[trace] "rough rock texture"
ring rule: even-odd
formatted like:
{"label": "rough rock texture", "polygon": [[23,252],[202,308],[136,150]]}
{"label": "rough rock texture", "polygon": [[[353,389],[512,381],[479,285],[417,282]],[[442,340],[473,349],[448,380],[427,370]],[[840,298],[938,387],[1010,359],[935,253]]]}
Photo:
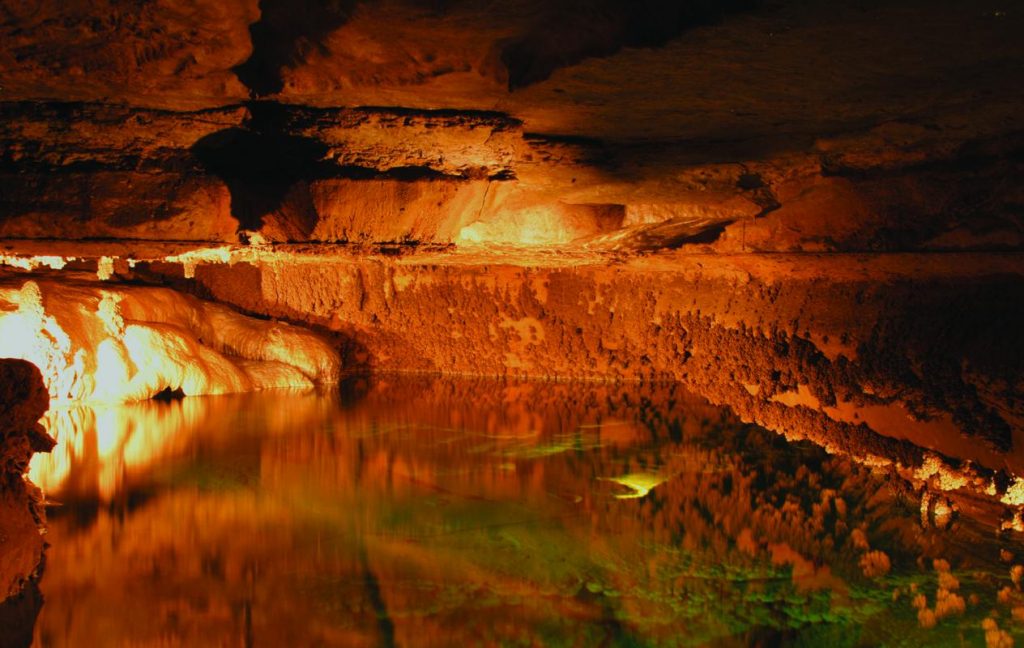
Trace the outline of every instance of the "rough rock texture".
{"label": "rough rock texture", "polygon": [[[525,259],[520,266],[440,255],[434,259],[338,258],[197,267],[194,281],[212,296],[252,312],[304,322],[338,332],[348,345],[352,362],[376,369],[625,380],[680,380],[715,403],[729,403],[746,417],[778,429],[807,434],[801,416],[835,432],[837,443],[868,430],[965,455],[993,467],[1024,468],[1010,451],[1024,419],[1021,399],[1024,362],[1015,333],[1024,323],[1022,270],[1016,256],[960,255],[947,267],[926,255],[807,258],[803,256],[661,256],[607,264],[609,258]],[[984,445],[959,443],[960,433],[987,440]]]}
{"label": "rough rock texture", "polygon": [[[718,2],[359,1],[146,2],[140,5],[0,2],[0,233],[11,265],[65,264],[123,279],[171,283],[262,316],[279,317],[333,331],[352,364],[378,369],[636,380],[678,379],[716,403],[729,403],[743,418],[835,448],[919,469],[929,448],[941,452],[946,469],[967,471],[980,488],[1007,497],[1011,475],[1021,475],[1022,251],[1024,244],[1024,11],[950,0]],[[994,473],[972,473],[964,458]],[[208,247],[241,241],[245,248]]]}
{"label": "rough rock texture", "polygon": [[244,98],[248,92],[230,68],[243,62],[252,52],[246,27],[259,16],[256,0],[248,0],[211,3],[200,0],[147,2],[134,6],[111,0],[89,2],[54,0],[4,0],[0,5],[0,42],[0,65],[5,96],[69,100],[102,100],[181,109],[206,107]]}
{"label": "rough rock texture", "polygon": [[[725,250],[807,250],[1018,249],[1022,240],[1020,136],[1000,130],[934,134],[927,124],[888,125],[817,143],[801,152],[755,156],[743,151],[710,154],[744,156],[723,164],[699,161],[670,144],[617,144],[528,135],[519,121],[498,114],[364,109],[311,110],[262,103],[193,113],[177,113],[86,104],[0,104],[5,119],[0,129],[0,234],[9,237],[102,237],[222,241],[235,240],[237,230],[262,230],[270,240],[453,242],[462,228],[477,221],[500,221],[511,209],[487,194],[515,194],[522,208],[542,212],[548,229],[565,234],[522,243],[562,243],[607,231],[598,227],[579,230],[558,211],[568,204],[591,210],[616,205],[641,223],[706,221],[728,227],[718,246]],[[343,232],[334,227],[338,203],[364,215]],[[679,245],[673,238],[653,239],[654,248]],[[359,205],[380,203],[370,214]],[[409,223],[408,212],[416,212],[419,224]]]}
{"label": "rough rock texture", "polygon": [[1021,399],[1024,362],[1015,334],[1024,322],[1024,271],[1017,253],[786,255],[661,253],[649,256],[504,248],[484,251],[370,254],[348,248],[236,247],[173,253],[159,245],[92,244],[88,246],[22,242],[18,249],[84,252],[76,267],[85,269],[89,256],[106,258],[111,278],[169,283],[255,314],[306,324],[334,335],[346,370],[410,371],[610,380],[679,380],[714,402],[733,406],[742,416],[791,435],[810,436],[827,447],[885,456],[906,452],[880,437],[900,439],[1016,475],[1024,470],[1016,450],[1024,421]]}
{"label": "rough rock texture", "polygon": [[[501,2],[467,3],[263,1],[144,3],[140,9],[43,0],[33,3],[5,2],[0,13],[0,236],[228,241],[254,229],[270,240],[561,243],[627,229],[605,244],[619,250],[712,244],[725,251],[1019,249],[1022,243],[1021,136],[1024,131],[1022,12],[950,1],[877,3],[785,2]],[[647,226],[636,232],[600,217],[611,205]],[[339,220],[339,204],[351,204],[350,212],[378,203],[371,217]],[[588,227],[565,213],[567,204],[596,213]],[[526,212],[545,223],[526,232],[502,220],[522,221]],[[491,192],[516,194],[514,207],[487,199]],[[481,220],[467,239],[459,233]]]}
{"label": "rough rock texture", "polygon": [[[135,250],[134,270],[120,260],[111,261],[117,278],[169,283],[259,315],[303,323],[333,335],[347,369],[639,381],[679,381],[714,403],[729,405],[742,417],[794,438],[809,438],[823,446],[873,462],[899,464],[912,472],[924,464],[930,450],[943,457],[944,470],[959,471],[972,489],[1003,497],[1016,475],[1024,473],[1020,455],[1024,361],[1016,333],[1024,323],[1024,269],[1017,254],[742,255],[665,253],[644,257],[506,249],[500,258],[492,252],[373,255],[336,250],[239,247],[210,256],[179,254],[189,268],[166,261],[157,249]],[[110,244],[97,250],[115,254]]]}
{"label": "rough rock texture", "polygon": [[[45,519],[37,489],[24,479],[33,452],[49,452],[54,442],[38,422],[48,407],[49,397],[38,369],[26,361],[0,358],[0,620],[29,614],[34,618],[35,612],[26,612],[26,607],[38,610],[38,595],[27,591],[30,580],[37,574],[43,559],[43,542],[41,527]],[[11,602],[5,603],[9,597],[15,597]]]}
{"label": "rough rock texture", "polygon": [[55,400],[98,401],[112,403],[148,399],[166,391],[192,395],[220,394],[274,388],[311,389],[315,383],[336,383],[341,369],[337,353],[315,333],[283,323],[269,322],[242,316],[221,305],[208,303],[165,288],[83,285],[67,277],[61,282],[23,280],[0,283],[0,355],[20,358],[34,363],[42,372],[46,391]]}

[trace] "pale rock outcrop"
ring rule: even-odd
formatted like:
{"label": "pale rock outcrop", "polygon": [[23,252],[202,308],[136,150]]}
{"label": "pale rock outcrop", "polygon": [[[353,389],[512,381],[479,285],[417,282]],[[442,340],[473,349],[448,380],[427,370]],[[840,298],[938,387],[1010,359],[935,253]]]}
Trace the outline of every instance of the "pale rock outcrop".
{"label": "pale rock outcrop", "polygon": [[226,307],[209,303],[163,288],[82,285],[68,282],[25,281],[0,288],[0,355],[23,358],[39,365],[52,398],[59,400],[89,400],[113,402],[147,399],[164,391],[179,391],[186,395],[228,393],[275,387],[310,387],[315,383],[336,382],[341,366],[336,352],[316,334],[284,323],[258,320],[237,314]]}

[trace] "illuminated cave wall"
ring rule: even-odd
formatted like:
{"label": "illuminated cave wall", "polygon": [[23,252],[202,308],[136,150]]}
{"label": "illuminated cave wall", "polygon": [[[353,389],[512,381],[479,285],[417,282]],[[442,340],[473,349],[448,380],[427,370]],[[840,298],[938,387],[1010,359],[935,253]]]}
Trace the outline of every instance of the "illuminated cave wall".
{"label": "illuminated cave wall", "polygon": [[113,403],[144,400],[166,392],[180,392],[183,396],[242,392],[273,388],[310,388],[315,384],[336,384],[341,368],[337,352],[317,335],[297,327],[245,317],[225,307],[162,288],[81,284],[67,278],[59,282],[26,281],[0,287],[0,357],[19,358],[31,362],[40,369],[51,398],[56,401],[95,401]]}
{"label": "illuminated cave wall", "polygon": [[[1019,448],[1022,429],[1024,182],[1024,109],[1022,13],[945,0],[926,4],[905,0],[870,6],[825,2],[412,2],[238,0],[139,4],[0,1],[0,257],[5,265],[0,326],[41,331],[77,331],[83,364],[75,370],[76,349],[37,353],[53,386],[68,378],[63,395],[131,399],[176,386],[193,393],[329,380],[342,371],[408,371],[605,380],[673,380],[765,427],[909,473],[943,491],[969,485],[997,501],[1024,504]],[[170,373],[130,383],[147,361],[128,345],[129,331],[178,341],[156,364]],[[186,305],[173,322],[152,307],[120,312],[147,290]],[[90,377],[103,366],[128,379],[114,394]],[[268,357],[271,332],[306,341]],[[5,335],[5,354],[32,355],[33,346]],[[221,334],[228,322],[243,339],[264,336],[253,347]],[[56,309],[33,309],[34,284]],[[293,350],[316,346],[315,361]]]}
{"label": "illuminated cave wall", "polygon": [[595,238],[616,250],[708,245],[719,251],[1020,249],[1020,12],[989,10],[946,0],[926,7],[907,0],[867,9],[824,2],[555,2],[416,3],[235,1],[125,6],[111,1],[86,6],[43,0],[30,6],[4,0],[0,28],[0,237],[238,241],[238,231],[257,231],[268,241],[561,244]]}

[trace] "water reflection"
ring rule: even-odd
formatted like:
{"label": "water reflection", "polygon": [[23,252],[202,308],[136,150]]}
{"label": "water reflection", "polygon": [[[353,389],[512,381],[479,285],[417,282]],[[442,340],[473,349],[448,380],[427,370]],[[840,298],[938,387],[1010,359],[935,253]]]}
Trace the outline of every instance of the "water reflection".
{"label": "water reflection", "polygon": [[50,548],[42,586],[45,602],[36,630],[36,645],[678,645],[774,643],[786,639],[854,645],[983,642],[986,631],[997,640],[1023,629],[1024,601],[1010,567],[1024,553],[990,529],[963,518],[949,532],[921,528],[918,502],[886,475],[736,420],[673,386],[639,387],[400,378],[350,384],[340,393],[263,393],[59,412],[48,421],[61,443],[58,455],[34,459],[32,475],[60,505],[51,509]]}

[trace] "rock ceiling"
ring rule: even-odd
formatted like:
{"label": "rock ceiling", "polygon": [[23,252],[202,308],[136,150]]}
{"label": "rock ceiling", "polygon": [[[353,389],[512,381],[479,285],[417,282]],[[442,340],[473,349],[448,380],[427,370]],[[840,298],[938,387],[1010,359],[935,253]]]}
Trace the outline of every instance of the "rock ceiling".
{"label": "rock ceiling", "polygon": [[[269,240],[450,242],[474,222],[467,236],[502,242],[530,242],[522,223],[542,220],[559,233],[534,239],[557,243],[671,220],[675,229],[640,232],[641,246],[674,246],[706,230],[721,249],[792,250],[1017,247],[1021,241],[1021,190],[1008,182],[1020,172],[1024,54],[1019,10],[960,2],[556,2],[280,2],[82,2],[6,0],[0,7],[0,236],[234,240],[236,230],[262,229]],[[952,184],[969,169],[968,184],[1002,191],[974,190]],[[380,204],[389,205],[368,217],[366,206]]]}

